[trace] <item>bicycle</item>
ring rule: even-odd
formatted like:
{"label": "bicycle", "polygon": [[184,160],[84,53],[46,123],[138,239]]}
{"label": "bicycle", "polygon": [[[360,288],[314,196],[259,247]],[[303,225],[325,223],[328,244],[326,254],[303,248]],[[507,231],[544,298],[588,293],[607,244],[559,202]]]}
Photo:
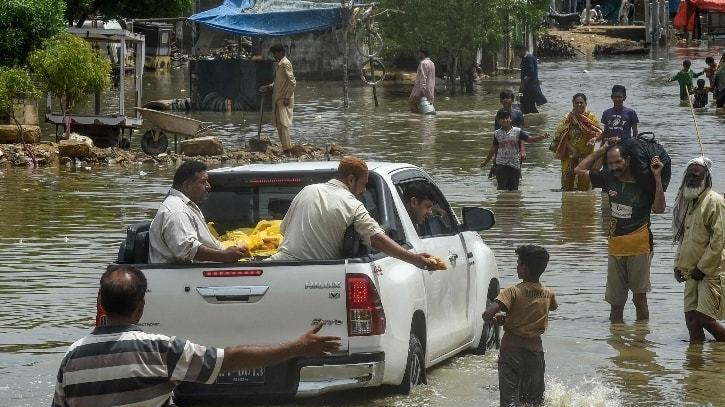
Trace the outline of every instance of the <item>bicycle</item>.
{"label": "bicycle", "polygon": [[386,74],[385,67],[381,60],[377,58],[370,58],[362,63],[360,69],[361,77],[362,81],[369,85],[375,85],[379,83],[384,80]]}
{"label": "bicycle", "polygon": [[377,57],[382,50],[383,46],[382,36],[378,33],[375,21],[376,14],[372,6],[365,8],[357,8],[353,10],[352,18],[352,22],[355,32],[355,45],[357,51],[363,59],[360,68],[361,79],[365,83],[373,86],[381,82],[385,77],[385,67],[381,60]]}
{"label": "bicycle", "polygon": [[365,9],[357,8],[353,11],[353,23],[356,27],[355,32],[355,43],[358,53],[364,58],[373,58],[379,55],[383,47],[383,41],[382,37],[377,30],[377,26],[375,20],[376,15],[372,6]]}

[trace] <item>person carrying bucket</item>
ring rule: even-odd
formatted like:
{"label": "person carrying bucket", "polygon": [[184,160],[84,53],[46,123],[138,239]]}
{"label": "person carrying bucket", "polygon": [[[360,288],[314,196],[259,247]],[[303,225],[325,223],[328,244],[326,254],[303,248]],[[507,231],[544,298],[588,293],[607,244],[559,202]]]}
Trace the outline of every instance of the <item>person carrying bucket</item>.
{"label": "person carrying bucket", "polygon": [[430,60],[428,51],[424,48],[420,48],[417,53],[417,57],[419,64],[416,75],[415,83],[410,95],[409,100],[410,107],[412,112],[428,115],[436,114],[433,105],[435,90],[435,64]]}

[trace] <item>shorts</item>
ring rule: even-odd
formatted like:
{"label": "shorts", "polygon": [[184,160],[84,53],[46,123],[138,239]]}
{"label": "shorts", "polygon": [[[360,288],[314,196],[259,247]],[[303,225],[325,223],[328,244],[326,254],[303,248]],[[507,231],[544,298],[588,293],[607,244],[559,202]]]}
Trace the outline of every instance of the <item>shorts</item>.
{"label": "shorts", "polygon": [[519,406],[523,403],[535,406],[543,405],[544,399],[545,384],[544,380],[545,366],[544,353],[521,348],[500,351],[498,365],[500,400],[500,407]]}
{"label": "shorts", "polygon": [[722,320],[725,316],[725,301],[723,301],[723,280],[725,276],[720,275],[714,276],[706,276],[701,280],[688,279],[685,284],[684,293],[684,312],[695,311],[708,316],[716,320]]}
{"label": "shorts", "polygon": [[635,294],[647,293],[651,290],[650,277],[650,266],[652,254],[650,253],[632,256],[608,256],[608,268],[605,300],[612,305],[622,306],[626,304],[630,290]]}
{"label": "shorts", "polygon": [[514,191],[518,190],[520,177],[521,177],[521,170],[507,165],[497,164],[496,166],[496,170],[497,190],[503,190]]}

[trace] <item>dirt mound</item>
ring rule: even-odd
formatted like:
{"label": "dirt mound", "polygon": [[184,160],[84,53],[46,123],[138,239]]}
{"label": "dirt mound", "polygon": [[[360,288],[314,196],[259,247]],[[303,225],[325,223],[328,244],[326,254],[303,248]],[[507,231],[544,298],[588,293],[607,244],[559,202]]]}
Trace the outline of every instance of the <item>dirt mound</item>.
{"label": "dirt mound", "polygon": [[[321,147],[309,144],[297,144],[287,151],[283,151],[280,145],[269,142],[266,148],[261,151],[253,151],[249,148],[243,149],[226,149],[224,153],[218,156],[198,157],[190,157],[182,154],[170,153],[152,157],[140,152],[116,148],[105,148],[91,147],[87,156],[74,158],[59,156],[59,144],[52,142],[28,145],[40,166],[50,166],[65,165],[87,167],[106,165],[127,165],[135,163],[148,163],[165,164],[191,160],[197,160],[212,164],[228,162],[237,164],[258,163],[272,163],[289,161],[318,160],[344,155],[345,151],[343,147],[337,144]],[[0,144],[0,167],[7,166],[32,166],[32,158],[21,144]]]}
{"label": "dirt mound", "polygon": [[536,51],[536,56],[542,58],[572,58],[581,52],[573,46],[571,42],[565,39],[560,36],[548,34],[538,35]]}
{"label": "dirt mound", "polygon": [[568,43],[580,53],[584,55],[590,55],[595,54],[595,49],[598,48],[601,50],[608,49],[623,49],[637,47],[640,45],[635,41],[612,37],[595,33],[583,32],[561,31],[555,31],[550,31],[550,36],[558,37],[563,41]]}

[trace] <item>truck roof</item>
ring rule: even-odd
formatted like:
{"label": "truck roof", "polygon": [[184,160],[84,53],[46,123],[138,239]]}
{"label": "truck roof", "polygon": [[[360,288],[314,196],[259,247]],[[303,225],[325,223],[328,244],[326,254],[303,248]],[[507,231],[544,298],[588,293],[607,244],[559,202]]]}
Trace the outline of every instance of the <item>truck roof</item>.
{"label": "truck roof", "polygon": [[[209,173],[238,173],[242,174],[261,173],[279,173],[284,171],[295,172],[336,170],[339,163],[338,161],[305,161],[303,162],[292,162],[269,164],[251,164],[247,165],[221,168],[210,170]],[[368,167],[369,171],[384,174],[403,168],[417,168],[411,164],[386,162],[371,161],[366,163]]]}

